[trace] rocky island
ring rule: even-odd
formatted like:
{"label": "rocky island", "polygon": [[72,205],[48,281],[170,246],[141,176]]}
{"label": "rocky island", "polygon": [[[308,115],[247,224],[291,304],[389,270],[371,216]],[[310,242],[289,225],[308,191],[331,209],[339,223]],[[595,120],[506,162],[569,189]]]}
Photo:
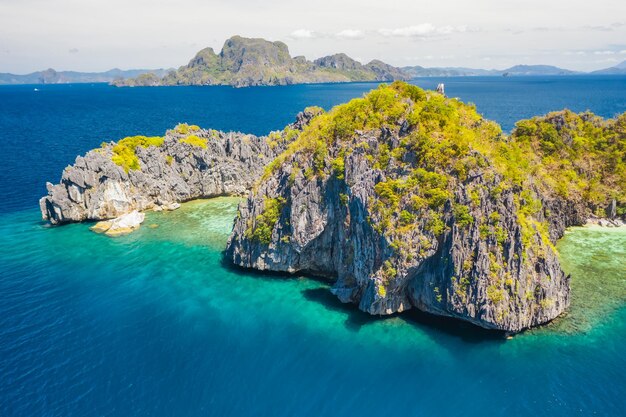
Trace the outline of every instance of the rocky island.
{"label": "rocky island", "polygon": [[364,65],[341,53],[320,58],[312,62],[301,56],[291,57],[287,45],[281,41],[272,42],[258,38],[248,38],[234,36],[226,41],[220,53],[216,54],[212,48],[206,48],[198,52],[188,64],[162,77],[154,74],[143,74],[135,78],[114,80],[112,84],[118,86],[165,86],[188,85],[228,85],[236,87],[282,85],[310,83],[331,83],[336,82],[408,80],[411,76],[403,71],[378,60],[374,60]]}
{"label": "rocky island", "polygon": [[245,268],[325,276],[333,281],[332,291],[341,301],[357,304],[361,310],[378,315],[398,313],[411,308],[464,320],[486,328],[516,332],[553,320],[568,307],[570,296],[569,278],[561,268],[554,244],[569,226],[581,225],[594,216],[614,222],[626,212],[626,114],[607,121],[590,113],[559,112],[519,122],[511,135],[504,134],[496,123],[483,119],[473,106],[400,82],[382,86],[326,113],[317,108],[306,109],[291,126],[264,137],[213,131],[183,124],[159,138],[131,137],[87,153],[64,171],[60,185],[48,184],[48,195],[40,200],[43,218],[55,224],[92,219],[99,220],[195,198],[229,194],[248,194],[242,202],[225,253],[226,260]]}
{"label": "rocky island", "polygon": [[133,136],[122,139],[117,142],[102,143],[101,147],[90,151],[84,156],[77,157],[75,163],[64,170],[59,184],[47,183],[48,195],[39,201],[43,219],[53,224],[59,224],[89,220],[104,220],[116,218],[136,210],[167,209],[173,204],[193,199],[214,197],[222,195],[245,195],[263,171],[263,167],[274,159],[320,109],[311,107],[298,115],[297,120],[282,131],[260,138],[249,134],[202,129],[196,125],[181,124],[170,130],[162,137]]}

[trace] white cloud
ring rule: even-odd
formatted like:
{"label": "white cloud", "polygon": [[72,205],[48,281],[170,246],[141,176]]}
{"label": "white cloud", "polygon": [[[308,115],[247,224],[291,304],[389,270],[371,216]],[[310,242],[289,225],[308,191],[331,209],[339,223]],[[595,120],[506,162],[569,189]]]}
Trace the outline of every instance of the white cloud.
{"label": "white cloud", "polygon": [[[48,67],[86,71],[102,71],[113,67],[130,68],[177,67],[187,62],[199,50],[207,46],[219,51],[225,40],[234,35],[285,41],[293,55],[304,55],[311,59],[339,52],[369,60],[380,59],[391,64],[420,64],[421,60],[432,65],[484,66],[483,56],[491,57],[490,67],[502,68],[519,63],[545,63],[572,69],[588,70],[597,69],[595,59],[617,58],[621,61],[626,58],[626,22],[624,18],[624,0],[601,0],[593,9],[572,6],[572,0],[531,0],[527,2],[514,2],[441,0],[429,3],[426,11],[422,2],[411,0],[386,1],[367,0],[300,2],[296,6],[285,0],[254,1],[250,0],[166,0],[155,5],[148,0],[108,0],[92,1],[68,0],[0,0],[0,72],[26,73]],[[177,28],[173,31],[153,31],[150,37],[142,36],[156,26]],[[595,55],[594,51],[614,50],[614,55]],[[584,55],[566,55],[567,51],[585,51]],[[206,25],[206,16],[215,16],[211,25]],[[416,56],[415,62],[404,61],[407,55]],[[445,54],[455,55],[454,59],[439,58]],[[434,40],[415,45],[413,41]],[[74,47],[79,53],[68,53]],[[357,4],[360,13],[353,13]],[[541,54],[548,49],[552,54]],[[435,57],[426,61],[425,56]]]}
{"label": "white cloud", "polygon": [[598,51],[594,51],[594,55],[614,55],[615,53],[614,51],[606,50],[600,50]]}
{"label": "white cloud", "polygon": [[377,31],[381,36],[392,37],[425,38],[443,35],[448,35],[454,33],[460,33],[468,31],[468,27],[466,25],[456,26],[446,25],[438,27],[430,23],[423,23],[421,24],[393,29],[388,29],[384,28]]}
{"label": "white cloud", "polygon": [[362,30],[352,29],[346,29],[339,31],[341,32],[334,33],[315,31],[307,29],[296,29],[288,36],[293,39],[329,39],[352,40],[361,39],[365,38],[365,34]]}
{"label": "white cloud", "polygon": [[305,29],[298,29],[291,32],[290,37],[297,39],[311,39],[316,37],[316,35],[313,31]]}
{"label": "white cloud", "polygon": [[360,30],[348,29],[344,29],[336,34],[336,37],[342,39],[362,39],[366,36],[364,32]]}
{"label": "white cloud", "polygon": [[424,36],[432,33],[436,30],[435,26],[429,23],[425,23],[417,25],[394,29],[379,29],[377,32],[384,36],[405,37],[415,37]]}

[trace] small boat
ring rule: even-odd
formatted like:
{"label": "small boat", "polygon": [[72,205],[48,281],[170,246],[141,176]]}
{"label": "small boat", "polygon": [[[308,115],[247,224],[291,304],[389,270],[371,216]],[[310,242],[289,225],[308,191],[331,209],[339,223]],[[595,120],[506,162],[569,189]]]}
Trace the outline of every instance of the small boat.
{"label": "small boat", "polygon": [[37,92],[40,90],[38,88],[34,88],[33,92],[34,91]]}

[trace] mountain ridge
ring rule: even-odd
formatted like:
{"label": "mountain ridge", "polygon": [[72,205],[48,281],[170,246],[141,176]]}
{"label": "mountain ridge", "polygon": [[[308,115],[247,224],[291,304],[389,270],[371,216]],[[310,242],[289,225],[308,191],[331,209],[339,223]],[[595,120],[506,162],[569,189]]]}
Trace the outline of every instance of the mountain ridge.
{"label": "mountain ridge", "polygon": [[626,75],[626,60],[625,60],[620,63],[612,67],[594,71],[590,74],[605,75]]}
{"label": "mountain ridge", "polygon": [[415,77],[437,77],[460,76],[523,76],[556,75],[571,75],[584,74],[583,72],[573,71],[558,67],[549,65],[530,65],[518,64],[503,70],[489,69],[491,70],[474,68],[458,67],[429,67],[414,66],[402,67],[403,70]]}
{"label": "mountain ridge", "polygon": [[311,61],[302,56],[291,57],[287,44],[281,41],[270,41],[260,38],[247,38],[236,35],[226,40],[219,54],[209,47],[200,50],[188,63],[162,77],[145,73],[135,78],[113,81],[113,85],[121,87],[144,86],[209,85],[228,85],[239,87],[334,82],[408,80],[410,76],[397,68],[376,59],[364,65],[342,53],[327,56]]}
{"label": "mountain ridge", "polygon": [[[225,41],[226,52],[216,53],[212,47],[202,48],[187,64],[176,69],[135,69],[123,70],[116,68],[101,72],[57,71],[51,68],[26,74],[0,73],[0,85],[87,83],[108,83],[119,86],[200,85],[231,85],[238,87],[257,85],[279,85],[309,83],[405,80],[422,77],[506,76],[622,75],[626,74],[626,60],[614,66],[588,72],[571,70],[550,65],[534,65],[518,64],[502,70],[461,67],[425,67],[420,65],[396,67],[375,59],[364,65],[343,53],[337,53],[308,61],[303,55],[291,57],[287,45],[280,41],[271,42],[260,38],[246,38],[234,36]],[[268,55],[250,53],[249,46]],[[245,43],[247,48],[240,48]]]}

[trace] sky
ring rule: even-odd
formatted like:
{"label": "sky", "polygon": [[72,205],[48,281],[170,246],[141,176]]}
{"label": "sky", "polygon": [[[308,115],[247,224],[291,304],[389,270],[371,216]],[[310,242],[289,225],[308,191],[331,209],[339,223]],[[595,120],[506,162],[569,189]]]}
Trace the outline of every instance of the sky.
{"label": "sky", "polygon": [[303,2],[288,0],[0,0],[0,72],[27,73],[51,67],[58,70],[102,71],[114,68],[171,68],[186,64],[198,50],[211,45],[218,52],[226,39],[233,35],[285,41],[293,56],[304,55],[310,60],[342,51],[364,63],[377,58],[396,66],[455,66],[504,69],[516,64],[546,64],[584,71],[609,67],[626,60],[626,0],[523,0],[434,0],[319,0]]}

